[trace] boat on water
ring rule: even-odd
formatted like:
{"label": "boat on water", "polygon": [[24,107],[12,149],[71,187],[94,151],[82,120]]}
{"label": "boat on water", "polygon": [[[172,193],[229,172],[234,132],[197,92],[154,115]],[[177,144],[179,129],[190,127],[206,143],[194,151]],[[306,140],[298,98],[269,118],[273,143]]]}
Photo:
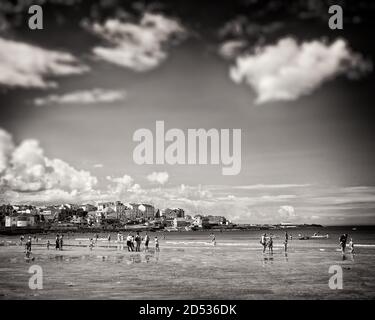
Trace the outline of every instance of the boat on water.
{"label": "boat on water", "polygon": [[329,235],[328,234],[324,235],[322,235],[318,233],[314,233],[312,236],[308,236],[299,234],[298,237],[299,240],[303,240],[316,239],[328,239],[329,237]]}
{"label": "boat on water", "polygon": [[313,233],[315,234],[311,236],[311,239],[327,239],[329,238],[329,234],[323,235],[322,235],[319,233]]}

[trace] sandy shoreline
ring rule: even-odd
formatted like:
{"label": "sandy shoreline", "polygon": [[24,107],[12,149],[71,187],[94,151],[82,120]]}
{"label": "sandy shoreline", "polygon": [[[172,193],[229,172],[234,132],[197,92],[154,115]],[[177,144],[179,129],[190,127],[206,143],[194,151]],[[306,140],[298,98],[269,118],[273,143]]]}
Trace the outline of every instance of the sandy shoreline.
{"label": "sandy shoreline", "polygon": [[[0,246],[0,299],[287,299],[291,298],[298,299],[375,299],[375,277],[372,271],[375,265],[374,252],[372,248],[361,248],[356,255],[347,254],[344,261],[336,246],[328,243],[323,249],[319,243],[309,247],[303,240],[291,246],[286,256],[279,243],[272,254],[262,254],[259,243],[253,241],[244,246],[226,246],[222,244],[234,242],[230,240],[219,242],[218,246],[182,244],[175,240],[161,240],[161,252],[157,254],[151,246],[150,252],[127,252],[126,245],[123,250],[116,246],[107,248],[105,243],[90,250],[87,246],[68,246],[69,240],[63,251],[55,251],[53,245],[48,251],[42,242],[32,248],[35,261],[25,262],[23,246]],[[331,265],[341,265],[344,273],[344,290],[331,290],[328,286],[329,275],[328,270]],[[43,268],[44,289],[35,291],[29,289],[28,282],[30,275],[27,268],[35,264]]]}

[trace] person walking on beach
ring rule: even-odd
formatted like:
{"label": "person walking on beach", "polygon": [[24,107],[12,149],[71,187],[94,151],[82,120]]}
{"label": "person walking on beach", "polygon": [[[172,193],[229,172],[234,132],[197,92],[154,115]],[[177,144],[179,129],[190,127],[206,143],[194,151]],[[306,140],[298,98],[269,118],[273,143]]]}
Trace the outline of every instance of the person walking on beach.
{"label": "person walking on beach", "polygon": [[92,237],[90,240],[89,248],[91,252],[94,246],[94,241]]}
{"label": "person walking on beach", "polygon": [[350,252],[352,255],[354,252],[354,245],[353,240],[354,239],[350,238],[349,246]]}
{"label": "person walking on beach", "polygon": [[158,252],[160,251],[159,245],[159,241],[157,236],[156,235],[154,240],[155,244],[155,251]]}
{"label": "person walking on beach", "polygon": [[140,248],[141,242],[142,240],[140,234],[139,236],[139,232],[137,232],[135,238],[136,247],[135,250],[136,252],[140,252]]}
{"label": "person walking on beach", "polygon": [[266,233],[264,233],[261,237],[260,243],[263,247],[263,252],[264,254],[267,246],[266,237]]}
{"label": "person walking on beach", "polygon": [[49,250],[50,245],[50,241],[48,239],[47,244],[47,250]]}
{"label": "person walking on beach", "polygon": [[95,243],[97,243],[99,236],[100,235],[96,234],[95,239]]}
{"label": "person walking on beach", "polygon": [[59,250],[60,244],[60,239],[59,234],[56,235],[55,244],[55,250]]}
{"label": "person walking on beach", "polygon": [[344,234],[340,236],[339,241],[341,249],[342,254],[345,254],[345,250],[348,236],[348,234]]}
{"label": "person walking on beach", "polygon": [[131,234],[128,234],[126,241],[127,243],[127,248],[129,252],[132,251],[134,251],[132,245],[132,238]]}
{"label": "person walking on beach", "polygon": [[63,235],[61,235],[59,239],[59,250],[62,251],[63,249]]}
{"label": "person walking on beach", "polygon": [[287,248],[288,244],[289,236],[286,230],[285,234],[284,247],[284,251],[287,252]]}
{"label": "person walking on beach", "polygon": [[147,231],[144,238],[145,244],[145,251],[148,251],[149,248],[148,248],[150,237],[149,238]]}
{"label": "person walking on beach", "polygon": [[269,253],[273,254],[273,240],[272,235],[269,236],[268,245]]}
{"label": "person walking on beach", "polygon": [[211,242],[213,246],[216,246],[216,238],[214,234],[215,233],[211,233],[210,235],[211,239]]}
{"label": "person walking on beach", "polygon": [[29,258],[31,253],[32,241],[31,236],[29,236],[28,240],[26,242],[25,246],[26,258]]}

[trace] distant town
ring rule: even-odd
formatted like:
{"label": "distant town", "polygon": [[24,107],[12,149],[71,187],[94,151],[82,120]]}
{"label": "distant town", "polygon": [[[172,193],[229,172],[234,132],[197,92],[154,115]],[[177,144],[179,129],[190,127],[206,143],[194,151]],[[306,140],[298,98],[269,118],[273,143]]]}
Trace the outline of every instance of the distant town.
{"label": "distant town", "polygon": [[144,203],[131,203],[125,204],[120,201],[113,202],[97,202],[95,205],[91,204],[68,204],[41,206],[4,204],[0,206],[1,233],[15,234],[22,231],[40,232],[47,231],[94,231],[135,230],[140,231],[144,230],[155,231],[195,231],[211,229],[220,231],[233,230],[260,229],[271,229],[305,227],[311,226],[316,227],[321,225],[297,225],[286,222],[272,225],[268,224],[237,224],[233,223],[224,216],[197,214],[193,216],[185,213],[184,209],[180,208],[175,208],[157,209],[153,205]]}

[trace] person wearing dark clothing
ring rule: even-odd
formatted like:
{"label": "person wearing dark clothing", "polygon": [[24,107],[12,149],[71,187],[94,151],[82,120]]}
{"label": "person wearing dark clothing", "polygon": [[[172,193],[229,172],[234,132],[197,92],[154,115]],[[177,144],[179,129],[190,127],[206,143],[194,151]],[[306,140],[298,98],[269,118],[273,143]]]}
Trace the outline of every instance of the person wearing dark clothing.
{"label": "person wearing dark clothing", "polygon": [[345,254],[345,250],[348,236],[348,234],[344,234],[340,236],[339,240],[342,253],[343,254]]}
{"label": "person wearing dark clothing", "polygon": [[140,252],[140,248],[141,242],[142,240],[140,234],[139,236],[139,232],[137,232],[135,238],[136,247],[135,250],[136,252]]}
{"label": "person wearing dark clothing", "polygon": [[150,238],[147,233],[147,231],[144,239],[145,241],[145,251],[148,251],[149,242]]}
{"label": "person wearing dark clothing", "polygon": [[31,237],[29,237],[25,245],[26,257],[29,258],[31,254],[31,250],[32,242]]}
{"label": "person wearing dark clothing", "polygon": [[59,250],[60,246],[60,239],[59,235],[57,235],[55,241],[56,246],[55,247],[56,250]]}
{"label": "person wearing dark clothing", "polygon": [[63,235],[61,235],[59,239],[59,250],[63,250]]}

